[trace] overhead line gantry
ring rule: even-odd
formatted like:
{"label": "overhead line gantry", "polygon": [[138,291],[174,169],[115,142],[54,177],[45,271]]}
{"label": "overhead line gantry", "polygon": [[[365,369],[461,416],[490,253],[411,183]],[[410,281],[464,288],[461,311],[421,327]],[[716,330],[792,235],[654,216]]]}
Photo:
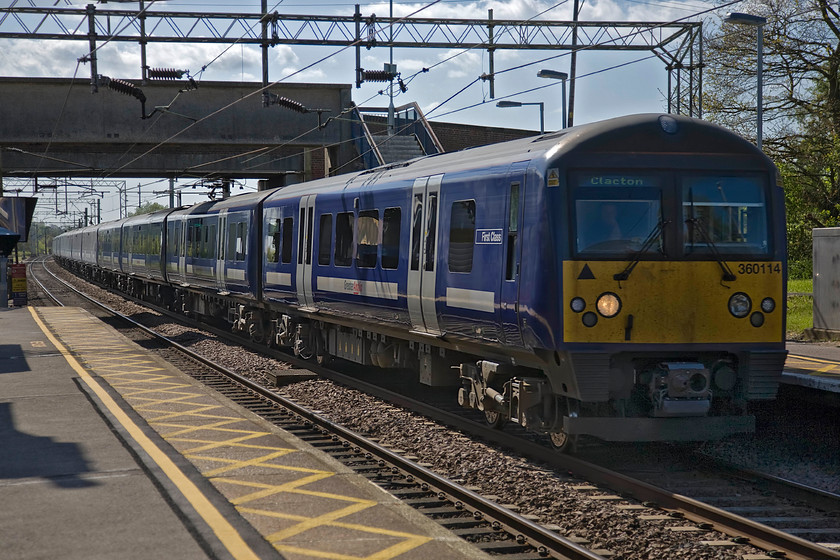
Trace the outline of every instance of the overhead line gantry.
{"label": "overhead line gantry", "polygon": [[258,45],[262,48],[263,86],[268,85],[268,49],[277,45],[302,45],[344,47],[354,46],[356,51],[356,86],[362,83],[362,70],[359,63],[361,49],[377,47],[467,49],[481,49],[489,52],[491,94],[493,98],[493,55],[496,50],[585,51],[645,51],[654,53],[663,62],[668,73],[668,111],[702,118],[702,22],[630,22],[519,20],[496,20],[489,10],[487,19],[400,18],[362,15],[358,4],[353,15],[346,16],[267,13],[267,0],[262,0],[260,13],[204,13],[157,10],[140,0],[138,10],[100,9],[92,4],[84,8],[14,6],[0,9],[0,39],[84,40],[90,43],[92,86],[96,87],[95,58],[97,39],[122,42],[134,42],[140,44],[143,82],[148,79],[145,48],[148,43],[202,43]]}

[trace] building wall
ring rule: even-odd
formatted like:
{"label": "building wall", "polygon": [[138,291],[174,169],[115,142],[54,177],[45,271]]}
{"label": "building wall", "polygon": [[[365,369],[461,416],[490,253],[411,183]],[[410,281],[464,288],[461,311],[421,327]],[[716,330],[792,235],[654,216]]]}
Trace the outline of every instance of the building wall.
{"label": "building wall", "polygon": [[538,135],[539,131],[533,131],[469,125],[453,123],[431,122],[431,126],[444,148],[446,152],[458,151],[466,148],[486,145]]}

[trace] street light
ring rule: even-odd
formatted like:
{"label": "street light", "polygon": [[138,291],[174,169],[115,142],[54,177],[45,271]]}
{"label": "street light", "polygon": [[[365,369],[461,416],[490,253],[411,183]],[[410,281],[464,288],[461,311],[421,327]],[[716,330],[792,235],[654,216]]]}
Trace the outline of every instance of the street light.
{"label": "street light", "polygon": [[556,79],[562,80],[562,128],[566,129],[567,125],[566,94],[566,81],[568,78],[568,73],[545,69],[541,69],[536,76],[541,78]]}
{"label": "street light", "polygon": [[544,102],[527,102],[507,101],[503,100],[497,102],[496,106],[500,108],[506,108],[519,107],[529,105],[539,105],[540,109],[540,134],[544,134]]}
{"label": "street light", "polygon": [[727,23],[757,27],[757,131],[757,139],[756,144],[759,149],[762,149],[763,96],[762,78],[763,70],[763,27],[766,23],[767,19],[763,17],[744,13],[733,12],[727,14],[723,21]]}

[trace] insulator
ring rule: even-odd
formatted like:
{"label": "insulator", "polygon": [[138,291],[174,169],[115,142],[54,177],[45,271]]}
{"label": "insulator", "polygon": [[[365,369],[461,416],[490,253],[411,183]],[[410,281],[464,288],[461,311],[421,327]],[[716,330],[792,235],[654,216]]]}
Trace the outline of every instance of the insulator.
{"label": "insulator", "polygon": [[149,68],[147,73],[149,79],[156,80],[170,80],[181,79],[186,72],[188,71],[171,68]]}
{"label": "insulator", "polygon": [[291,110],[303,113],[310,112],[303,104],[288,98],[280,96],[272,96],[271,100],[272,104],[276,104]]}
{"label": "insulator", "polygon": [[364,70],[362,73],[363,77],[363,81],[378,82],[387,82],[391,80],[395,75],[389,72],[382,70]]}
{"label": "insulator", "polygon": [[400,90],[402,93],[406,93],[407,92],[407,88],[405,84],[401,78],[398,81],[399,86]]}
{"label": "insulator", "polygon": [[141,89],[128,82],[122,80],[111,78],[107,85],[111,89],[120,93],[134,97],[142,101],[147,100]]}

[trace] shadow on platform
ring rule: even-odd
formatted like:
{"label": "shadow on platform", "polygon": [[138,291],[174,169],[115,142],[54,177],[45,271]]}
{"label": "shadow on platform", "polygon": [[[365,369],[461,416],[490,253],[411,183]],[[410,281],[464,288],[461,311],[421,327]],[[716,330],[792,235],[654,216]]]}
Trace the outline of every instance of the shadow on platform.
{"label": "shadow on platform", "polygon": [[0,479],[27,478],[43,478],[62,488],[79,488],[92,486],[97,483],[80,478],[80,475],[91,471],[77,443],[55,442],[51,437],[35,436],[18,431],[14,425],[11,403],[0,403],[0,467]]}
{"label": "shadow on platform", "polygon": [[23,348],[17,344],[0,344],[0,374],[32,371],[23,352]]}

